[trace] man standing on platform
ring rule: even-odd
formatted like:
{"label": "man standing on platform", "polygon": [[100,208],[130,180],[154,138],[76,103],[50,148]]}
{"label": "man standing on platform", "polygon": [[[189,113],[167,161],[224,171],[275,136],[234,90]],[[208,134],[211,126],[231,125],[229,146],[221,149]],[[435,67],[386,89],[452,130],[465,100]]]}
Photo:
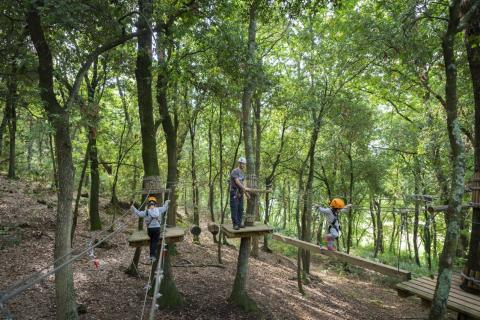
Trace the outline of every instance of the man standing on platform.
{"label": "man standing on platform", "polygon": [[245,187],[243,183],[244,183],[245,177],[243,170],[245,170],[246,160],[243,156],[238,159],[238,167],[232,170],[230,177],[230,202],[231,216],[234,230],[239,230],[239,228],[243,228],[242,219],[244,209],[243,206],[243,194],[245,193],[246,197],[249,198],[249,193],[248,195],[249,188]]}

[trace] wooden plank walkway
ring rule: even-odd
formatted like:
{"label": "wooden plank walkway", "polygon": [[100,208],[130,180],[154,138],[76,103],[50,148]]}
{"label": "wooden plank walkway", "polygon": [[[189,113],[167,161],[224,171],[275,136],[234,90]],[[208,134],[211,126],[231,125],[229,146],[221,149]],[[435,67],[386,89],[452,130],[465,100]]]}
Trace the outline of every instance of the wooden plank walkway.
{"label": "wooden plank walkway", "polygon": [[313,252],[329,256],[338,260],[367,269],[378,272],[382,274],[399,278],[403,280],[407,280],[411,279],[411,273],[408,271],[400,269],[359,257],[350,255],[346,253],[337,251],[330,251],[323,247],[307,242],[293,238],[277,234],[273,234],[273,239],[288,244]]}
{"label": "wooden plank walkway", "polygon": [[[136,230],[128,237],[128,241],[130,246],[134,247],[149,246],[150,240],[146,229],[142,230]],[[181,242],[184,238],[185,234],[185,229],[177,227],[166,227],[166,237],[167,243]],[[160,241],[162,240],[162,236],[160,236]]]}
{"label": "wooden plank walkway", "polygon": [[222,224],[222,230],[227,238],[237,238],[252,237],[261,236],[273,232],[273,228],[265,224],[259,223],[255,223],[254,226],[247,226],[238,230],[234,230],[232,224]]}
{"label": "wooden plank walkway", "polygon": [[[454,274],[452,277],[452,284],[447,304],[447,307],[452,310],[467,318],[480,319],[480,296],[468,293],[464,291],[459,287],[462,281],[462,280],[459,274]],[[432,279],[428,277],[422,277],[397,284],[397,291],[400,296],[409,296],[416,295],[426,302],[430,303],[433,299],[436,283],[436,278]]]}

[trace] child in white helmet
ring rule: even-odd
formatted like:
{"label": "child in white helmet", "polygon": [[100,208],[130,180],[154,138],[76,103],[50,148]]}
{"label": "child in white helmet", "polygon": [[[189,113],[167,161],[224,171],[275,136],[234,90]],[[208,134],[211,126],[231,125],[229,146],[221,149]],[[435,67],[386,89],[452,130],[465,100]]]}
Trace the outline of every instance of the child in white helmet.
{"label": "child in white helmet", "polygon": [[139,217],[145,218],[145,222],[147,226],[147,232],[150,239],[150,262],[155,261],[156,257],[156,252],[163,222],[164,215],[167,211],[170,200],[166,200],[162,207],[157,207],[157,198],[153,196],[148,197],[148,202],[146,210],[140,211],[135,206],[131,205],[131,209],[132,213]]}
{"label": "child in white helmet", "polygon": [[328,208],[324,208],[319,206],[315,206],[315,209],[320,213],[324,214],[326,218],[327,222],[327,232],[324,237],[327,243],[327,249],[332,251],[336,250],[335,244],[335,240],[340,236],[340,232],[341,228],[339,223],[338,214],[341,212],[347,211],[353,205],[349,204],[347,206],[341,198],[335,198],[330,202],[330,206]]}

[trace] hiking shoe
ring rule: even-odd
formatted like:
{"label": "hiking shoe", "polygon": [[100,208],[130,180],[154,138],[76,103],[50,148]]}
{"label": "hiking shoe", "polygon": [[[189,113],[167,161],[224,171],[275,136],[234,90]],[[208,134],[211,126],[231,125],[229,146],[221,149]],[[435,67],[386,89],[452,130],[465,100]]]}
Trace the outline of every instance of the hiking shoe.
{"label": "hiking shoe", "polygon": [[239,230],[241,228],[237,225],[233,225],[233,229],[235,230]]}
{"label": "hiking shoe", "polygon": [[149,263],[149,264],[153,264],[153,262],[157,259],[153,256],[150,256],[149,261],[148,259]]}
{"label": "hiking shoe", "polygon": [[242,224],[238,227],[241,228],[245,228],[245,226],[246,225]]}

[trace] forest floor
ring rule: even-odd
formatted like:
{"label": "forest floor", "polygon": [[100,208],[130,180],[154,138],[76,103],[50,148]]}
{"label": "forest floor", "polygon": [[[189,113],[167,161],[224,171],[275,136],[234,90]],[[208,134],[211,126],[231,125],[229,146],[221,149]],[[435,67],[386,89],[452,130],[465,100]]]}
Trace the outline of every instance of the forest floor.
{"label": "forest floor", "polygon": [[[177,254],[172,259],[177,286],[185,300],[185,305],[178,309],[158,312],[157,319],[395,319],[427,319],[428,311],[416,297],[399,298],[391,281],[377,274],[352,268],[348,272],[339,265],[318,256],[313,257],[311,284],[304,286],[307,295],[301,296],[297,291],[296,268],[294,261],[276,253],[270,254],[261,252],[257,259],[251,258],[249,266],[248,293],[258,304],[261,312],[247,314],[227,302],[234,280],[238,252],[234,247],[223,246],[222,255],[225,268],[211,267],[196,267],[191,265],[217,264],[217,248],[206,228],[202,225],[201,245],[193,244],[190,234],[177,247]],[[8,180],[0,174],[0,291],[50,264],[53,256],[56,195],[39,183]],[[128,246],[127,239],[129,232],[135,228],[136,220],[128,214],[123,221],[129,221],[129,229],[118,234],[103,248],[96,249],[95,253],[100,261],[100,268],[95,268],[90,258],[84,256],[74,264],[74,279],[78,303],[84,305],[85,311],[79,319],[140,319],[149,267],[146,263],[148,256],[147,248],[143,249],[139,269],[141,277],[132,277],[123,273],[132,260],[134,249]],[[54,286],[54,277],[52,276],[11,300],[7,305],[14,319],[55,319]],[[80,213],[75,245],[85,247],[91,238],[85,208]],[[111,217],[105,213],[106,200],[102,200],[102,216],[104,225],[110,225]],[[146,309],[147,313],[152,300],[148,299]],[[229,241],[238,247],[238,241]]]}

